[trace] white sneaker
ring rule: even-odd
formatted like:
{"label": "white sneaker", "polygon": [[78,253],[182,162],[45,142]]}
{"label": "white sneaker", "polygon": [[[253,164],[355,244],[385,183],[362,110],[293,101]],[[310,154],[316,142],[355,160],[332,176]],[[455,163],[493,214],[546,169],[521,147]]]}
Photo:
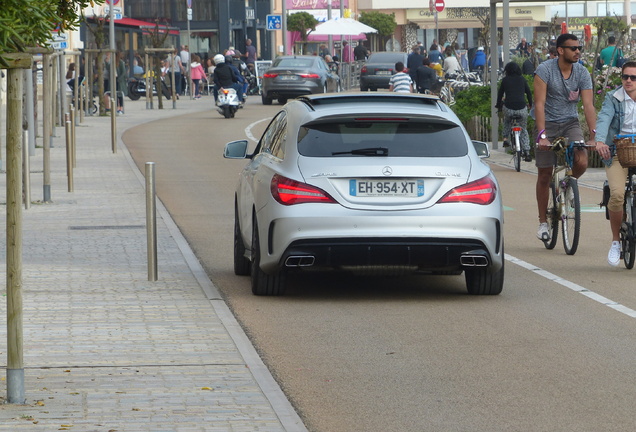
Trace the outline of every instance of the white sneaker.
{"label": "white sneaker", "polygon": [[550,237],[548,224],[545,221],[544,223],[540,223],[537,233],[537,238],[543,241],[549,241]]}
{"label": "white sneaker", "polygon": [[607,260],[609,265],[615,267],[619,265],[620,261],[621,250],[621,246],[619,241],[613,241],[609,250]]}

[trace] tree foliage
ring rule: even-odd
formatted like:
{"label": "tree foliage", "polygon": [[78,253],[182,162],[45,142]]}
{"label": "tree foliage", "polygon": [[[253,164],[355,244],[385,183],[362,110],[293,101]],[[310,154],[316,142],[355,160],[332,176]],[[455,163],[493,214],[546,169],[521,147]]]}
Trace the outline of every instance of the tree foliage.
{"label": "tree foliage", "polygon": [[299,12],[291,14],[287,18],[287,27],[288,31],[298,31],[302,40],[307,42],[307,34],[308,30],[314,30],[319,23],[314,16],[307,12]]}
{"label": "tree foliage", "polygon": [[376,29],[379,35],[384,37],[393,35],[394,32],[397,25],[395,18],[395,13],[388,14],[375,11],[366,12],[362,11],[359,21],[360,22]]}
{"label": "tree foliage", "polygon": [[103,3],[104,0],[3,0],[0,9],[0,65],[7,65],[2,57],[2,53],[24,52],[27,47],[42,46],[48,46],[51,38],[51,31],[57,30],[64,31],[76,28],[80,24],[82,11],[87,7]]}

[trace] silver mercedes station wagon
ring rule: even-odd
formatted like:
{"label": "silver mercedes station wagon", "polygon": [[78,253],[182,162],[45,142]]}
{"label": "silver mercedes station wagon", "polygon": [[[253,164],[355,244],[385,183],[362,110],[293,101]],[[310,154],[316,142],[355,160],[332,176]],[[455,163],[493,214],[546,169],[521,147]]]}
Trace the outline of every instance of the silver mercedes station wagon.
{"label": "silver mercedes station wagon", "polygon": [[407,273],[464,275],[469,294],[497,295],[502,291],[504,280],[504,254],[502,201],[497,181],[483,157],[489,157],[488,144],[471,140],[457,116],[435,96],[391,93],[341,93],[303,96],[285,105],[272,119],[253,152],[248,153],[248,140],[233,141],[225,146],[224,157],[249,160],[240,174],[235,194],[234,267],[236,275],[251,275],[252,292],[257,295],[279,295],[284,294],[288,273],[298,271],[338,270],[365,274],[403,274]]}

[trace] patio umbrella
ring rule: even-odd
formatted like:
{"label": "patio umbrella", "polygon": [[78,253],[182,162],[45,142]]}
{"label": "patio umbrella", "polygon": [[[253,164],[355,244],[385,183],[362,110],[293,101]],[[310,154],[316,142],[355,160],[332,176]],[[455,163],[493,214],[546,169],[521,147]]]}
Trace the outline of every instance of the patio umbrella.
{"label": "patio umbrella", "polygon": [[358,35],[362,33],[377,33],[377,30],[356,20],[349,18],[335,18],[318,25],[315,30],[312,31],[308,34],[315,35],[347,35],[351,36]]}

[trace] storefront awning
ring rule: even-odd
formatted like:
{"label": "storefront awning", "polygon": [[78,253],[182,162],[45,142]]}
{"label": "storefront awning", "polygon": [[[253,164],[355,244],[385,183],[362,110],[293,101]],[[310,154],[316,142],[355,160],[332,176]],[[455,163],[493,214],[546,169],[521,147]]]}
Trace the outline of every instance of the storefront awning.
{"label": "storefront awning", "polygon": [[[133,27],[143,29],[145,33],[149,33],[149,30],[156,28],[156,23],[139,20],[131,18],[124,18],[115,21],[115,26],[122,26]],[[171,35],[178,35],[180,34],[178,29],[168,27],[160,24],[159,29],[160,32],[165,32],[167,29]]]}

